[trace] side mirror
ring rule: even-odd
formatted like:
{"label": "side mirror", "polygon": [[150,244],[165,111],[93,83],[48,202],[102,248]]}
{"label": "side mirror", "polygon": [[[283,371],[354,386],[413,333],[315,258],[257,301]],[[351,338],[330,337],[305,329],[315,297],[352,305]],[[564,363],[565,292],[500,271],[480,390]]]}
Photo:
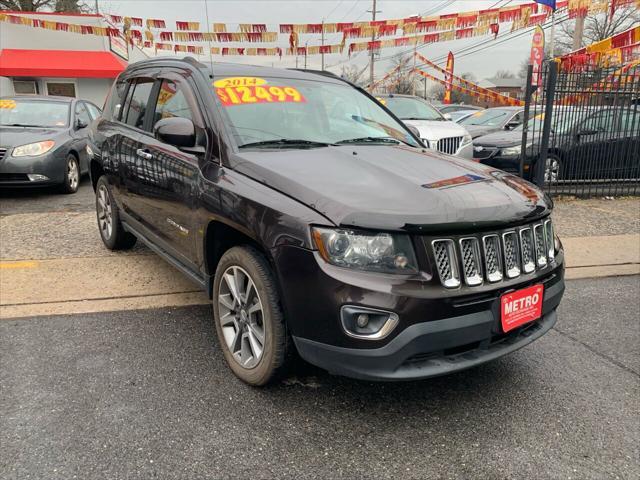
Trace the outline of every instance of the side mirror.
{"label": "side mirror", "polygon": [[85,128],[88,126],[88,123],[79,118],[77,119],[76,120],[75,129],[78,130]]}
{"label": "side mirror", "polygon": [[410,125],[406,125],[409,130],[411,131],[413,135],[419,139],[421,139],[420,132],[417,127]]}
{"label": "side mirror", "polygon": [[520,122],[516,122],[510,122],[505,125],[504,129],[507,130],[511,130],[519,126],[520,124]]}
{"label": "side mirror", "polygon": [[445,118],[445,120],[451,121],[452,119],[451,115],[449,113],[445,113],[444,115],[443,113],[443,117]]}
{"label": "side mirror", "polygon": [[159,120],[155,125],[153,129],[155,138],[163,142],[174,146],[178,148],[193,148],[196,144],[196,135],[194,123],[190,119],[179,117],[171,117]]}

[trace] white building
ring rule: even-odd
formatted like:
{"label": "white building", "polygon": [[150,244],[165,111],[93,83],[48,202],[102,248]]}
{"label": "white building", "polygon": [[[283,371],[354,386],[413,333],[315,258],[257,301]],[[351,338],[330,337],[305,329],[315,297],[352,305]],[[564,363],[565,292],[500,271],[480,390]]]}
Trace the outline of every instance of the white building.
{"label": "white building", "polygon": [[[128,46],[122,37],[105,37],[53,30],[3,22],[0,25],[0,96],[19,94],[63,95],[85,99],[102,106],[110,87],[116,76],[125,69],[128,63],[146,58],[146,54],[136,47]],[[38,12],[3,12],[3,13],[50,21],[105,27],[109,26],[103,16],[82,14],[62,14]]]}

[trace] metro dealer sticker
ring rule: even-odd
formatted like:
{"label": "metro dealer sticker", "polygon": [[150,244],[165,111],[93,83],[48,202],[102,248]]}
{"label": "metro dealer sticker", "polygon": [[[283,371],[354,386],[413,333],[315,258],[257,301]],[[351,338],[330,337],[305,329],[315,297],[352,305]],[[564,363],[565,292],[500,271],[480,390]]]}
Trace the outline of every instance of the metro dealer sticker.
{"label": "metro dealer sticker", "polygon": [[535,285],[530,287],[505,294],[501,297],[501,318],[502,328],[505,333],[522,325],[540,318],[542,314],[542,308],[544,289],[544,285]]}

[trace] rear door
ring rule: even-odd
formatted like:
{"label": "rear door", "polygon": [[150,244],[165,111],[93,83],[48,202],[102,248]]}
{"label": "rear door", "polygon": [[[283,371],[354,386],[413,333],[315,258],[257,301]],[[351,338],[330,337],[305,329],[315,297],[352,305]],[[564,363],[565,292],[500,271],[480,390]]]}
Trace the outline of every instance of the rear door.
{"label": "rear door", "polygon": [[149,113],[151,117],[141,134],[138,155],[145,175],[144,182],[145,188],[138,191],[136,200],[145,213],[148,228],[174,257],[191,268],[195,268],[196,261],[195,240],[195,221],[196,193],[199,171],[199,164],[203,156],[182,150],[158,140],[153,133],[153,127],[161,118],[180,117],[191,119],[199,130],[204,131],[204,122],[192,88],[186,79],[177,71],[165,71],[159,75],[157,89]]}
{"label": "rear door", "polygon": [[117,147],[118,167],[123,210],[144,226],[149,227],[149,213],[146,209],[145,203],[141,201],[144,191],[153,179],[153,171],[154,165],[150,164],[141,152],[141,137],[147,127],[146,121],[149,103],[156,88],[156,79],[150,77],[138,77],[130,79],[126,99],[122,109],[119,125],[120,135]]}

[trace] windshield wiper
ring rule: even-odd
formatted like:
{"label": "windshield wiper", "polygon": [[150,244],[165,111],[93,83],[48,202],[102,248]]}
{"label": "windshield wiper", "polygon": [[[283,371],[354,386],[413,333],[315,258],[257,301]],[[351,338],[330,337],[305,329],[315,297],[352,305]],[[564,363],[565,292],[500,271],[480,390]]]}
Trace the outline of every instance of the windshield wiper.
{"label": "windshield wiper", "polygon": [[364,137],[351,139],[347,139],[336,142],[337,145],[346,144],[355,144],[359,143],[366,144],[398,144],[402,143],[398,140],[390,137],[372,137]]}
{"label": "windshield wiper", "polygon": [[441,121],[445,119],[441,118],[435,118],[417,117],[401,117],[401,120],[417,120],[436,121]]}
{"label": "windshield wiper", "polygon": [[27,124],[14,123],[10,124],[1,124],[2,126],[6,126],[25,127],[38,127],[47,128],[47,127],[43,125]]}
{"label": "windshield wiper", "polygon": [[247,143],[239,146],[239,148],[260,147],[282,146],[301,147],[327,147],[332,144],[324,142],[320,142],[302,139],[276,139],[272,140],[268,140],[256,142]]}

